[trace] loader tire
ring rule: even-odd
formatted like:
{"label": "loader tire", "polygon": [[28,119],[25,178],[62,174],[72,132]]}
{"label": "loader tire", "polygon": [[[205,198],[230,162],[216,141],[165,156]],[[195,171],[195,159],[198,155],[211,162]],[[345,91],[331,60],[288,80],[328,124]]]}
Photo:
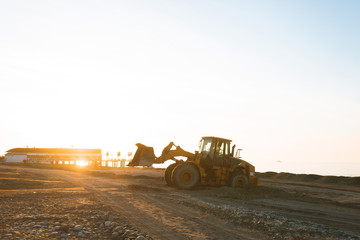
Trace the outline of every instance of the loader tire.
{"label": "loader tire", "polygon": [[238,188],[236,187],[241,187],[248,184],[248,179],[245,175],[241,174],[237,173],[239,174],[236,174],[232,177],[231,182],[231,187]]}
{"label": "loader tire", "polygon": [[199,184],[200,180],[200,174],[197,168],[193,164],[185,163],[179,164],[181,165],[176,166],[174,170],[173,169],[172,179],[175,185],[180,188],[183,189],[190,189],[194,188]]}
{"label": "loader tire", "polygon": [[164,173],[164,178],[166,182],[167,185],[172,187],[176,186],[175,185],[172,179],[172,175],[174,168],[179,164],[175,163],[172,163],[174,164],[169,165],[166,169]]}

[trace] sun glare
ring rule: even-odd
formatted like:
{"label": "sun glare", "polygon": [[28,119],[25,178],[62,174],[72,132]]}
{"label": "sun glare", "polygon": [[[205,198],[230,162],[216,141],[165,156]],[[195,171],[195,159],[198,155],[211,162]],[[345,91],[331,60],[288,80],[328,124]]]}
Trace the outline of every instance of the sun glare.
{"label": "sun glare", "polygon": [[78,160],[80,161],[76,161],[76,165],[79,167],[83,167],[88,166],[88,162],[83,160]]}

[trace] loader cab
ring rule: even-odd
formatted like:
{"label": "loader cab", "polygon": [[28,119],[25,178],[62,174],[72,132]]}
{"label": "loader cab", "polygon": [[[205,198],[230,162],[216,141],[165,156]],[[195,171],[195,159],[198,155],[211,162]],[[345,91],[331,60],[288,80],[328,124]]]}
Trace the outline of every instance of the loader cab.
{"label": "loader cab", "polygon": [[231,156],[230,147],[231,140],[221,138],[213,137],[203,137],[201,141],[200,142],[199,152],[200,156],[200,164],[205,168],[212,168],[213,166],[226,167],[230,164],[230,160],[229,162]]}

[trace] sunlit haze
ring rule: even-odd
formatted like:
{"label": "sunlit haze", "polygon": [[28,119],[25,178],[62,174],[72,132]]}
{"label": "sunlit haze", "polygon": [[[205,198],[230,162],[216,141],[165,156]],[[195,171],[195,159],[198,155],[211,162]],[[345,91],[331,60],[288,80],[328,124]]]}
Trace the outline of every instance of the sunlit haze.
{"label": "sunlit haze", "polygon": [[10,148],[25,147],[101,148],[104,155],[108,151],[115,157],[120,150],[122,158],[135,151],[137,142],[154,147],[156,155],[171,141],[188,151],[195,151],[202,136],[216,136],[231,139],[242,150],[242,157],[254,165],[257,171],[267,171],[356,176],[360,176],[360,14],[360,1],[310,1],[1,1],[0,6],[0,151],[1,156]]}

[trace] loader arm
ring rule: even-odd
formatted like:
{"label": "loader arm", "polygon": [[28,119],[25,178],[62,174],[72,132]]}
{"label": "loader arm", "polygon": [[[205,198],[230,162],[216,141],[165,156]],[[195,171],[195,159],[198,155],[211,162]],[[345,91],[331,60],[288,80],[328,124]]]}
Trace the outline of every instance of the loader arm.
{"label": "loader arm", "polygon": [[195,154],[188,152],[184,150],[179,146],[175,147],[177,148],[173,150],[170,149],[175,145],[171,142],[169,145],[164,148],[160,157],[156,157],[154,153],[153,147],[149,147],[139,143],[135,144],[138,148],[135,154],[133,160],[127,165],[130,166],[152,166],[152,164],[159,164],[163,163],[168,160],[173,160],[178,161],[174,158],[177,157],[186,157],[189,159],[193,159],[195,156]]}
{"label": "loader arm", "polygon": [[170,150],[165,152],[163,151],[162,155],[159,157],[155,159],[154,163],[159,164],[163,163],[168,160],[174,160],[176,161],[175,157],[186,157],[189,159],[193,159],[195,155],[195,154],[192,153],[184,150],[179,146],[177,146],[175,150]]}

